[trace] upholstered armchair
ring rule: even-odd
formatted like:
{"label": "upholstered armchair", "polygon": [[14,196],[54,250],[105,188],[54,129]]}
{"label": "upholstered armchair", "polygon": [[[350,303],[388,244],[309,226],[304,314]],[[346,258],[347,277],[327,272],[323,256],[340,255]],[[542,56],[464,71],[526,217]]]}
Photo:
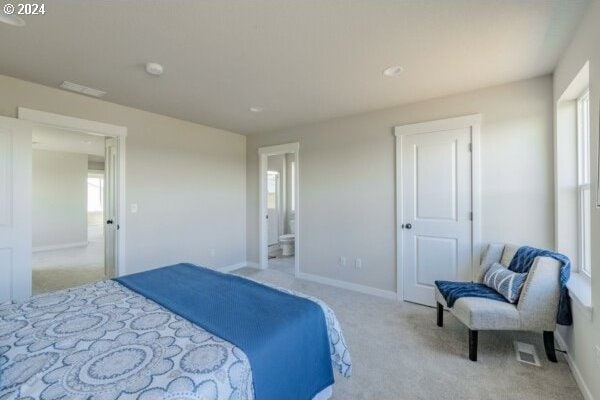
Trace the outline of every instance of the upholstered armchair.
{"label": "upholstered armchair", "polygon": [[[519,299],[516,305],[486,298],[464,297],[457,300],[449,311],[453,315],[469,329],[469,359],[477,362],[478,330],[514,330],[543,332],[543,336],[546,355],[551,362],[557,362],[554,345],[554,336],[560,292],[559,276],[561,263],[554,259],[547,257],[537,257],[534,262],[525,282]],[[508,267],[519,246],[494,243],[489,245],[483,254],[479,271],[476,282],[482,282],[485,274],[491,265],[496,262]],[[437,325],[443,327],[444,310],[447,306],[445,299],[436,287],[435,294],[437,305]]]}

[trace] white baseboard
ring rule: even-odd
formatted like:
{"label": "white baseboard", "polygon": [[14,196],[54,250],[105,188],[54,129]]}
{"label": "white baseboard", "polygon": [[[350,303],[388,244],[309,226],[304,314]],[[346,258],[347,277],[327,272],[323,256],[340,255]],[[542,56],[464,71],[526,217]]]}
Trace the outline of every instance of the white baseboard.
{"label": "white baseboard", "polygon": [[216,268],[219,272],[227,273],[228,272],[248,266],[248,263],[246,262],[242,262],[234,264]]}
{"label": "white baseboard", "polygon": [[579,369],[570,355],[568,347],[565,341],[557,330],[555,333],[555,338],[562,350],[564,350],[568,353],[565,354],[569,367],[582,394],[585,400],[595,400],[590,390],[586,384],[581,374]]}
{"label": "white baseboard", "polygon": [[[397,294],[394,292],[353,283],[320,276],[301,272],[295,275],[297,278],[318,283],[345,289],[361,293],[375,296],[393,300],[397,300]],[[222,272],[227,272],[244,267],[261,268],[259,263],[248,261],[219,268],[217,269]]]}
{"label": "white baseboard", "polygon": [[368,286],[353,283],[320,276],[301,272],[295,275],[297,278],[332,286],[375,296],[393,300],[397,300],[397,296],[396,292],[375,288]]}
{"label": "white baseboard", "polygon": [[35,252],[50,251],[67,249],[87,246],[89,244],[88,240],[83,242],[79,242],[62,244],[55,245],[41,246],[33,247],[32,251]]}

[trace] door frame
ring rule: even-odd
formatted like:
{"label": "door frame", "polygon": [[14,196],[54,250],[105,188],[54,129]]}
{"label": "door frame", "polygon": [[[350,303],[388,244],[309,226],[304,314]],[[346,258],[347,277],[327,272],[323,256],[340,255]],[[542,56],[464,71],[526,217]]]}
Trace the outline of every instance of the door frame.
{"label": "door frame", "polygon": [[115,264],[115,272],[116,276],[121,276],[127,271],[126,264],[126,163],[126,146],[127,128],[123,126],[114,125],[96,121],[67,116],[23,107],[18,107],[18,119],[31,122],[35,125],[41,125],[68,130],[81,131],[102,136],[115,138],[117,142],[118,159],[117,184],[118,191],[117,198],[117,217],[119,228],[117,231],[117,248]]}
{"label": "door frame", "polygon": [[260,268],[264,269],[268,268],[268,223],[265,217],[268,211],[267,206],[267,173],[268,167],[267,162],[268,156],[286,154],[291,153],[295,154],[294,190],[295,200],[295,217],[294,221],[295,233],[295,276],[299,274],[300,258],[299,253],[300,237],[299,220],[300,216],[299,195],[299,154],[300,142],[296,142],[285,144],[258,148],[259,163],[259,207],[258,211],[259,225],[259,264]]}
{"label": "door frame", "polygon": [[402,255],[403,230],[401,226],[404,219],[403,212],[403,173],[402,166],[403,136],[407,135],[446,131],[464,128],[471,128],[471,161],[472,230],[471,241],[472,255],[472,276],[474,280],[478,270],[481,251],[481,189],[480,134],[482,117],[481,113],[464,116],[430,121],[398,126],[394,127],[395,148],[396,220],[396,293],[398,301],[404,301],[404,269]]}

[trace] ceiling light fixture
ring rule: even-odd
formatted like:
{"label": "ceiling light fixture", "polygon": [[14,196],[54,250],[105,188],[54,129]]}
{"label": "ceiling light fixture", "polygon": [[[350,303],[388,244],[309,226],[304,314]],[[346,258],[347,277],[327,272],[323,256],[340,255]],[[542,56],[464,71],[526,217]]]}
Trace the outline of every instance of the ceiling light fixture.
{"label": "ceiling light fixture", "polygon": [[256,106],[252,106],[254,107],[250,107],[249,110],[250,111],[254,113],[259,113],[265,110],[264,109],[263,107]]}
{"label": "ceiling light fixture", "polygon": [[96,89],[88,87],[78,84],[66,81],[64,81],[60,86],[61,88],[79,93],[95,97],[100,97],[104,96],[107,92]]}
{"label": "ceiling light fixture", "polygon": [[151,75],[155,76],[159,76],[163,74],[164,70],[163,66],[160,64],[152,62],[148,62],[146,65],[146,72]]}
{"label": "ceiling light fixture", "polygon": [[[7,14],[6,11],[0,11],[0,21],[9,25],[18,27],[22,27],[26,25],[26,23],[22,18],[17,15],[13,14]],[[6,6],[3,8],[6,9]]]}
{"label": "ceiling light fixture", "polygon": [[401,66],[393,66],[386,68],[383,72],[384,77],[385,76],[392,77],[397,77],[401,75],[405,69]]}

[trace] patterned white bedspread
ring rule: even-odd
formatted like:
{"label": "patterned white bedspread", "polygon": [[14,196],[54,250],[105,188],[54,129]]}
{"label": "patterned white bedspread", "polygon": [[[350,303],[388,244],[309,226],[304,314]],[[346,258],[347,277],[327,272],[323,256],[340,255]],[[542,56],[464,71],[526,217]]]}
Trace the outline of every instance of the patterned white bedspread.
{"label": "patterned white bedspread", "polygon": [[[33,297],[22,303],[0,306],[0,400],[15,399],[87,399],[98,400],[127,399],[151,400],[167,398],[188,399],[250,399],[254,398],[251,368],[247,357],[238,347],[217,337],[114,281],[103,281],[97,283]],[[320,300],[277,287],[283,291],[311,299],[321,305],[327,320],[332,364],[345,378],[351,375],[351,360],[338,322],[332,310]]]}

